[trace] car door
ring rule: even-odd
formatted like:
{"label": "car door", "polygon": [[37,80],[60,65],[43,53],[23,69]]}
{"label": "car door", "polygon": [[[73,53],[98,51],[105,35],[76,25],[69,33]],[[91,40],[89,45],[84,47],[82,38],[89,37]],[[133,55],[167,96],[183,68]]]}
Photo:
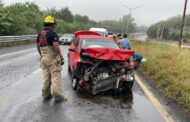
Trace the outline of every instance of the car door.
{"label": "car door", "polygon": [[72,72],[74,69],[76,69],[77,65],[77,63],[76,63],[79,57],[79,48],[78,50],[79,40],[81,39],[77,38],[72,40],[72,44],[70,45],[68,58],[69,60],[69,65]]}

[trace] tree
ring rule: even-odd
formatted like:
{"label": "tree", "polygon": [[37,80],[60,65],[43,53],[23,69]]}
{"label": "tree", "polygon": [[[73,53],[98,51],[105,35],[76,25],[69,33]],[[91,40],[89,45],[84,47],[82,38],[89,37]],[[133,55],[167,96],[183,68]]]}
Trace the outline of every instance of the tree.
{"label": "tree", "polygon": [[57,11],[54,7],[53,9],[49,9],[45,12],[44,12],[46,16],[49,15],[51,15],[57,19],[59,19],[65,22],[72,23],[74,19],[74,18],[70,10],[68,9],[70,8],[62,8],[58,10]]}
{"label": "tree", "polygon": [[36,34],[40,32],[38,31],[41,31],[43,27],[43,20],[45,16],[50,15],[54,17],[56,19],[57,25],[55,29],[58,33],[72,33],[75,31],[82,29],[88,29],[93,26],[97,25],[96,21],[90,20],[88,16],[83,15],[85,16],[78,15],[80,14],[75,15],[76,23],[74,23],[74,16],[69,9],[70,8],[62,8],[58,10],[54,9],[50,9],[42,11],[39,8],[36,4],[30,2],[22,3],[18,3],[12,4],[8,6],[4,6],[1,0],[0,1],[0,35],[19,35],[32,34]]}
{"label": "tree", "polygon": [[60,18],[62,20],[66,22],[72,23],[73,21],[73,16],[70,10],[68,9],[70,8],[64,8],[63,10],[63,8],[59,10],[58,15]]}
{"label": "tree", "polygon": [[88,30],[89,28],[97,25],[97,22],[94,21],[89,19],[88,16],[84,15],[86,16],[82,16],[78,14],[77,13],[74,17],[75,19],[75,23],[77,23],[81,25],[80,29],[84,30]]}
{"label": "tree", "polygon": [[75,22],[82,23],[88,23],[89,21],[89,20],[88,16],[82,16],[78,14],[76,14],[75,17]]}
{"label": "tree", "polygon": [[136,27],[135,21],[133,17],[130,15],[124,15],[119,21],[113,20],[109,20],[101,21],[99,22],[99,26],[102,27],[106,28],[110,31],[115,33],[119,33],[117,32],[121,33],[121,32],[123,33],[130,32],[128,33],[133,32],[134,32]]}
{"label": "tree", "polygon": [[147,26],[137,26],[136,28],[136,32],[145,33],[147,32],[148,28]]}
{"label": "tree", "polygon": [[117,21],[113,20],[104,20],[106,21],[101,21],[100,23],[100,27],[102,27],[106,28],[110,31],[116,33],[121,32],[122,31],[120,25],[121,24]]}
{"label": "tree", "polygon": [[[164,21],[161,21],[150,26],[147,32],[148,36],[148,37],[153,38],[157,38],[157,34],[158,35],[160,36],[162,32],[163,26],[164,28],[163,33],[163,37],[164,39],[175,40],[179,40],[179,31],[181,23],[181,16],[176,16],[172,17]],[[190,28],[190,15],[187,15],[185,22],[184,29],[184,37],[186,38],[190,38],[189,30]]]}
{"label": "tree", "polygon": [[134,32],[135,30],[136,22],[135,24],[135,20],[129,13],[128,15],[124,15],[120,20],[120,25],[121,23],[120,27],[122,28],[123,33],[130,32]]}
{"label": "tree", "polygon": [[3,5],[1,1],[0,2],[0,29],[1,27],[0,31],[0,35],[5,35],[10,34],[10,31],[12,23],[12,19],[13,18],[9,17],[9,13],[6,12]]}
{"label": "tree", "polygon": [[23,3],[25,4],[20,3],[16,3],[6,7],[5,10],[8,14],[9,12],[9,17],[12,18],[13,21],[12,22],[10,33],[14,35],[19,34],[34,34],[38,33],[38,32],[42,27],[42,21],[41,23],[42,18],[42,14],[39,9],[38,6],[33,3]]}

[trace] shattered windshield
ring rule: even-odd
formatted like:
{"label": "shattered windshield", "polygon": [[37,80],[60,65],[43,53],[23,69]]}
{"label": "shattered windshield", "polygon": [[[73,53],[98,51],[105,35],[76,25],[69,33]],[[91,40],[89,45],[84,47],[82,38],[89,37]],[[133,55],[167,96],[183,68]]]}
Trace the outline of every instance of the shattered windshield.
{"label": "shattered windshield", "polygon": [[83,39],[82,42],[81,48],[112,48],[119,49],[118,45],[113,41],[115,40],[111,40],[107,41],[109,40],[95,39]]}

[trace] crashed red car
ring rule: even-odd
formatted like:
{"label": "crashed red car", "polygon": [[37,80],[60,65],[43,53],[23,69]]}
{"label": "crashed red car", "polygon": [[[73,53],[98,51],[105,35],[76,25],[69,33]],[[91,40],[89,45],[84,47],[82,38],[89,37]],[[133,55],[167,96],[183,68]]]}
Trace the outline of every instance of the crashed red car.
{"label": "crashed red car", "polygon": [[104,37],[99,34],[95,32],[87,31],[78,31],[74,33],[75,37],[75,38],[69,48],[68,55],[68,70],[71,72],[72,76],[72,83],[73,89],[80,91],[91,92],[89,93],[95,94],[106,91],[114,89],[116,90],[125,89],[131,89],[133,85],[134,81],[133,64],[130,60],[130,58],[134,53],[134,51],[120,49],[113,39],[106,37]]}

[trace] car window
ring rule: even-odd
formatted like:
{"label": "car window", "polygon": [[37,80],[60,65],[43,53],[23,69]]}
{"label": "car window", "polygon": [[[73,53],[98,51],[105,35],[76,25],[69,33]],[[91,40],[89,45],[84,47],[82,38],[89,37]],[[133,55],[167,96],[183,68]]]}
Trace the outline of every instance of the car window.
{"label": "car window", "polygon": [[79,38],[75,38],[77,39],[73,39],[73,43],[76,49],[78,48],[79,40]]}
{"label": "car window", "polygon": [[113,41],[115,40],[111,40],[107,41],[109,40],[95,39],[83,39],[82,42],[81,48],[112,48],[119,49],[118,45]]}

